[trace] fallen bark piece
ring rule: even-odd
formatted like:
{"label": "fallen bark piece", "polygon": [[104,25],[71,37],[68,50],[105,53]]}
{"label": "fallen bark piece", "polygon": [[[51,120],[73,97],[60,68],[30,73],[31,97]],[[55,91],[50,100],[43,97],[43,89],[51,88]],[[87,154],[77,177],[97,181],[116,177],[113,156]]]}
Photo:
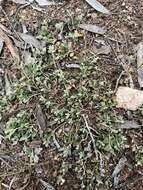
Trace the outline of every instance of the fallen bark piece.
{"label": "fallen bark piece", "polygon": [[101,34],[101,35],[105,34],[106,30],[106,29],[103,28],[96,25],[88,24],[80,24],[79,26],[80,28],[88,31],[94,33]]}
{"label": "fallen bark piece", "polygon": [[143,91],[134,89],[127,87],[119,87],[116,93],[115,101],[116,101],[118,109],[119,108],[124,108],[126,110],[130,110],[134,111],[138,109],[143,103]]}
{"label": "fallen bark piece", "polygon": [[138,74],[138,81],[141,88],[143,88],[143,42],[140,42],[137,46],[137,60]]}
{"label": "fallen bark piece", "polygon": [[4,31],[0,28],[0,39],[2,39],[5,43],[11,54],[19,63],[20,59],[16,46],[15,48],[11,40]]}
{"label": "fallen bark piece", "polygon": [[86,2],[90,5],[96,10],[102,13],[107,14],[111,14],[109,10],[102,5],[101,3],[96,0],[86,0]]}

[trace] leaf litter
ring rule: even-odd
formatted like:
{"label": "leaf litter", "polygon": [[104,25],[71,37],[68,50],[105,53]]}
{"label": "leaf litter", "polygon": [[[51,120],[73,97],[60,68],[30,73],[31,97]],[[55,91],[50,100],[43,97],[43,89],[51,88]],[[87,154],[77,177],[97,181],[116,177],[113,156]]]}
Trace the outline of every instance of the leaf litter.
{"label": "leaf litter", "polygon": [[101,34],[101,35],[105,34],[106,30],[106,29],[103,28],[96,25],[88,24],[80,24],[79,26],[80,28],[88,31],[94,33]]}
{"label": "leaf litter", "polygon": [[44,6],[55,5],[57,4],[53,1],[45,0],[36,0],[36,2],[37,2],[39,6]]}
{"label": "leaf litter", "polygon": [[109,14],[107,15],[111,14],[109,10],[100,3],[99,1],[95,0],[86,0],[86,2],[90,5],[96,10],[104,14]]}
{"label": "leaf litter", "polygon": [[[39,6],[43,7],[46,6],[52,5],[56,5],[56,3],[52,0],[51,1],[47,0],[35,0]],[[34,0],[26,0],[28,1],[24,0],[8,0],[14,3],[24,5],[25,4],[29,4],[34,2]]]}
{"label": "leaf litter", "polygon": [[127,159],[124,155],[123,157],[121,157],[117,165],[116,165],[112,174],[112,177],[114,182],[113,183],[115,188],[118,188],[119,182],[119,175],[122,171],[127,163]]}
{"label": "leaf litter", "polygon": [[138,129],[142,127],[143,126],[139,125],[136,121],[130,120],[132,121],[125,121],[124,123],[117,125],[117,128],[122,129]]}
{"label": "leaf litter", "polygon": [[23,50],[22,57],[22,62],[24,65],[28,65],[32,59],[32,55],[31,52],[25,50],[24,52]]}
{"label": "leaf litter", "polygon": [[0,28],[0,38],[3,40],[10,52],[14,59],[15,58],[19,63],[20,59],[20,58],[17,48],[15,47],[14,46],[12,42],[12,41],[4,31]]}
{"label": "leaf litter", "polygon": [[14,3],[23,5],[29,3],[25,0],[8,0]]}
{"label": "leaf litter", "polygon": [[138,81],[141,89],[142,87],[143,89],[143,42],[140,42],[137,46],[137,65],[138,71],[137,69],[138,73]]}
{"label": "leaf litter", "polygon": [[[141,105],[141,103],[136,103],[138,105],[129,105],[129,102],[130,101],[126,101],[125,98],[122,97],[122,98],[116,99],[121,101],[123,103],[120,103],[117,101],[117,107],[126,109],[127,110],[134,110],[138,109]],[[106,14],[110,14],[110,11],[103,6],[102,4],[97,1],[93,0],[86,0],[87,4],[88,3],[94,8],[98,11],[103,13]],[[88,25],[84,24],[83,23],[84,27],[84,28],[81,29],[87,30],[87,31],[103,35],[106,31],[104,28],[100,27],[98,29],[98,26],[89,24]],[[118,164],[118,168],[116,165],[116,167],[113,173],[114,173],[113,177],[116,182],[115,181],[114,186],[118,185],[119,181],[118,178],[117,180],[119,174],[122,170],[124,167],[124,159],[122,160],[120,159]],[[125,121],[121,126],[120,124],[119,128],[124,129],[132,129],[140,128],[140,126],[134,121]],[[24,37],[27,39],[25,39],[21,37],[26,44],[30,44],[33,47],[41,49],[42,46],[39,40],[35,42],[35,38],[37,40],[34,36],[30,35],[30,36],[34,37],[34,41],[33,39],[28,40],[29,35],[28,33],[28,37]],[[126,87],[121,87],[124,88],[128,88],[128,90],[122,89],[121,96],[124,95],[125,91],[129,91],[126,93],[131,95],[129,96],[135,96],[133,99],[134,100],[138,99],[136,97],[136,95],[134,94],[139,94],[141,93],[141,91],[133,89]],[[39,126],[45,126],[45,124],[43,124],[45,119],[43,113],[42,114],[42,109],[40,106],[37,111],[37,121],[39,124]],[[102,47],[94,51],[97,51],[97,55],[102,54],[104,54],[109,55],[107,54],[111,52],[111,49],[107,47],[109,46],[103,45]],[[40,6],[47,6],[43,3],[47,3],[47,2],[51,3],[52,1],[41,0],[41,1],[36,0],[36,1],[39,5]],[[72,63],[74,64],[69,64],[69,68],[80,68],[80,64],[76,64]],[[25,62],[27,65],[29,58],[29,56],[27,52],[27,57]],[[26,1],[20,1],[16,0],[14,1],[20,4],[23,2],[28,2]],[[119,91],[121,90],[119,86],[118,92],[117,90],[116,98],[117,98]],[[29,1],[32,3],[35,1]],[[135,103],[133,100],[131,103]],[[68,65],[65,66],[68,68]],[[134,91],[138,91],[138,93],[136,92]],[[140,68],[140,67],[141,66],[137,67]],[[137,96],[140,97],[140,95]],[[125,100],[121,100],[123,98],[123,99]],[[54,139],[54,140],[58,141],[55,139]],[[131,92],[132,90],[132,94]],[[116,169],[116,173],[115,171]]]}
{"label": "leaf litter", "polygon": [[42,137],[45,130],[46,130],[46,125],[47,127],[46,123],[46,119],[44,114],[43,113],[42,109],[40,105],[37,106],[36,116],[39,128],[39,132],[41,137]]}
{"label": "leaf litter", "polygon": [[39,182],[43,185],[45,190],[55,190],[55,188],[53,186],[42,179],[39,179]]}
{"label": "leaf litter", "polygon": [[18,32],[18,34],[26,44],[28,44],[35,48],[40,49],[44,48],[43,47],[42,43],[38,40],[37,41],[36,37],[32,36],[33,35]]}
{"label": "leaf litter", "polygon": [[3,49],[4,44],[3,40],[0,39],[0,55]]}
{"label": "leaf litter", "polygon": [[7,96],[9,96],[11,94],[12,90],[10,82],[8,78],[8,75],[6,71],[5,73],[5,91]]}
{"label": "leaf litter", "polygon": [[100,54],[105,55],[109,55],[109,54],[111,51],[111,47],[108,45],[101,45],[101,47],[97,48],[99,47],[94,46],[92,49],[93,52],[97,55],[102,55]]}

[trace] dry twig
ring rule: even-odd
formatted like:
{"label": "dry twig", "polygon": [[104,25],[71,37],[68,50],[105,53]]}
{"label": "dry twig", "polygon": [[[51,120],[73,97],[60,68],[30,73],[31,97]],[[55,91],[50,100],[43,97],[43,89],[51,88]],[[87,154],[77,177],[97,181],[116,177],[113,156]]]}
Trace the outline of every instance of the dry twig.
{"label": "dry twig", "polygon": [[83,120],[84,118],[85,125],[88,131],[92,141],[95,154],[97,159],[98,159],[98,152],[96,148],[96,144],[92,133],[91,130],[91,128],[89,126],[86,118],[84,114],[83,116]]}

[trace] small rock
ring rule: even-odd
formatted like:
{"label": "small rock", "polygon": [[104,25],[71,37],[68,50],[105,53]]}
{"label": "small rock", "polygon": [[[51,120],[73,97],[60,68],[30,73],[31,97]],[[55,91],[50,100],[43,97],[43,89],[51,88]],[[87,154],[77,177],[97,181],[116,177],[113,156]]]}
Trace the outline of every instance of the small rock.
{"label": "small rock", "polygon": [[130,110],[134,111],[138,109],[143,103],[143,91],[134,89],[127,87],[119,87],[116,93],[115,101],[116,101],[118,109],[119,108],[124,108],[126,110]]}

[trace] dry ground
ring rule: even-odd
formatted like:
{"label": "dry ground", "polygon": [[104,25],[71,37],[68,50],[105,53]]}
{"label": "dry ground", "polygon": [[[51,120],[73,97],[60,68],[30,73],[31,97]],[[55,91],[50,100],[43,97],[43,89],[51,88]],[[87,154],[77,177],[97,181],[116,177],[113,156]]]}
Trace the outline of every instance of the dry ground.
{"label": "dry ground", "polygon": [[[22,24],[24,24],[29,32],[34,36],[39,34],[41,30],[41,26],[50,24],[48,28],[52,30],[53,25],[58,22],[66,23],[68,19],[73,19],[80,16],[80,23],[92,23],[107,28],[107,33],[103,36],[83,31],[74,26],[73,30],[82,33],[83,37],[79,43],[74,43],[75,55],[78,56],[78,61],[83,57],[90,58],[97,58],[97,73],[99,68],[99,74],[98,79],[92,78],[87,76],[86,83],[90,80],[106,80],[113,92],[123,68],[121,65],[122,59],[125,63],[128,71],[131,75],[136,88],[140,88],[137,81],[137,75],[136,54],[135,47],[143,38],[143,2],[140,0],[101,0],[100,2],[107,7],[114,14],[107,16],[99,13],[92,8],[83,0],[71,0],[69,1],[61,1],[63,5],[48,7],[43,11],[36,10],[29,6],[20,8],[19,6],[6,1],[3,6],[3,11],[0,12],[0,23],[13,32],[13,36],[15,36],[15,31],[22,31]],[[93,168],[96,160],[94,153],[85,164],[84,156],[81,155],[77,158],[72,155],[65,158],[63,152],[58,150],[54,146],[46,148],[39,136],[32,140],[18,142],[12,145],[12,141],[6,139],[4,131],[5,124],[1,123],[0,129],[0,133],[3,137],[0,146],[0,155],[2,155],[0,159],[1,164],[0,175],[1,189],[5,189],[18,190],[26,189],[33,190],[46,189],[39,180],[46,181],[58,190],[95,189],[99,190],[114,189],[111,175],[115,167],[119,160],[123,155],[127,158],[128,162],[127,166],[123,169],[120,179],[123,186],[117,189],[126,189],[143,190],[143,182],[142,177],[143,167],[137,164],[135,147],[142,147],[143,143],[143,133],[142,129],[130,130],[122,130],[120,135],[124,135],[127,139],[125,145],[118,149],[114,154],[110,155],[106,151],[104,168],[106,172],[104,176],[100,176],[92,181],[95,174],[88,175],[87,171],[81,170],[81,173],[85,172],[83,179],[79,177],[79,173],[72,169],[79,163],[76,159],[81,159],[83,163],[88,171]],[[5,96],[4,87],[5,82],[4,73],[7,71],[10,77],[16,76],[20,80],[21,76],[21,72],[17,66],[13,65],[13,60],[7,48],[4,48],[0,58],[0,75],[2,82],[0,83],[1,97]],[[93,110],[87,102],[82,112],[88,115],[91,125],[96,131],[92,131],[96,137],[103,131],[97,128],[102,127],[101,122],[98,123],[95,116],[99,116],[98,110]],[[141,126],[143,123],[142,114],[142,110],[134,112],[126,111],[114,107],[109,114],[115,112],[125,120],[136,120]],[[23,150],[24,146],[33,149],[43,148],[40,154],[38,163],[31,163],[29,158]],[[95,47],[100,47],[100,42],[104,41],[106,45],[110,46],[111,50],[109,54],[97,54]],[[64,148],[64,143],[61,139],[66,137],[60,136],[63,125],[56,124],[56,135],[59,136],[59,140]],[[128,79],[128,72],[119,80],[119,85],[123,85],[130,86],[130,82]],[[34,111],[38,99],[33,99],[28,109],[31,114],[31,107]],[[89,139],[86,141],[82,130],[78,135],[83,136],[82,149],[87,146]],[[66,167],[71,165],[71,168],[63,168],[68,171],[63,173],[62,162],[64,162]],[[13,116],[7,112],[2,116],[6,119]],[[14,102],[12,106],[14,110],[17,110],[19,105]],[[76,71],[72,70],[73,78],[80,74]],[[77,151],[73,144],[71,151]],[[58,91],[58,99],[62,98]],[[65,102],[60,101],[61,107]],[[76,84],[74,80],[73,90]],[[55,89],[52,95],[57,93]],[[101,141],[105,138],[103,134]],[[22,55],[21,49],[19,49],[20,54]],[[106,89],[106,84],[102,90]],[[58,178],[63,175],[63,179]],[[85,184],[82,184],[82,179]],[[142,159],[143,154],[140,155]]]}

